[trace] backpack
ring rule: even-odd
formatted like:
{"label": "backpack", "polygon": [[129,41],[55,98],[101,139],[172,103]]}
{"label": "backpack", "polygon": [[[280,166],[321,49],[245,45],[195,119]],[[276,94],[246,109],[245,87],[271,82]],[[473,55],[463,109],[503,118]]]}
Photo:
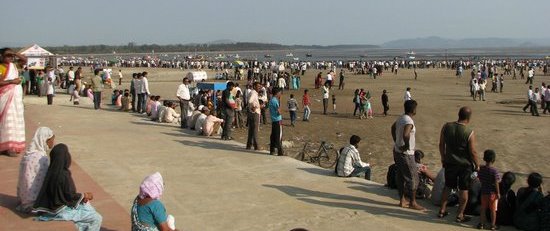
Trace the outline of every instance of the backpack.
{"label": "backpack", "polygon": [[396,176],[397,172],[397,168],[396,164],[393,164],[389,166],[386,178],[387,178],[387,181],[386,186],[392,189],[397,189]]}

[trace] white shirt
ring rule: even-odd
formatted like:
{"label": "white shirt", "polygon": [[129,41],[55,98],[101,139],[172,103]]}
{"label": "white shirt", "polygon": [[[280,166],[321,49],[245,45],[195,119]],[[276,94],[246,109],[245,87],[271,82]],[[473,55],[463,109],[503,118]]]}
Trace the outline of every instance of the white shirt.
{"label": "white shirt", "polygon": [[150,94],[148,83],[148,81],[146,77],[142,77],[141,86],[140,84],[141,88],[139,92],[139,93],[143,94],[145,93]]}
{"label": "white shirt", "polygon": [[249,111],[253,112],[257,114],[261,114],[261,111],[259,102],[258,93],[254,90],[252,90],[248,95],[248,100],[247,98]]}
{"label": "white shirt", "polygon": [[203,113],[201,113],[201,114],[197,119],[195,125],[195,130],[196,130],[198,134],[202,134],[203,128],[203,126],[206,120],[207,116]]}
{"label": "white shirt", "polygon": [[404,97],[404,101],[411,100],[412,100],[412,95],[411,97],[410,91],[406,91]]}
{"label": "white shirt", "polygon": [[362,162],[359,152],[356,148],[356,147],[350,144],[345,147],[344,148],[340,154],[338,161],[337,174],[338,176],[342,176],[344,177],[348,176],[352,173],[355,168],[364,167],[370,165],[368,163]]}
{"label": "white shirt", "polygon": [[532,69],[528,71],[528,77],[530,78],[534,76],[534,70]]}
{"label": "white shirt", "polygon": [[333,79],[332,75],[330,73],[326,75],[328,76],[326,77],[327,81],[332,81]]}
{"label": "white shirt", "polygon": [[528,91],[528,98],[529,100],[533,100],[532,95],[533,97],[533,91],[534,90],[530,89]]}
{"label": "white shirt", "polygon": [[69,81],[73,81],[75,78],[75,72],[71,70],[69,70],[67,74],[68,76]]}
{"label": "white shirt", "polygon": [[322,88],[323,92],[323,99],[328,99],[329,97],[329,88],[327,86],[323,86]]}
{"label": "white shirt", "polygon": [[414,155],[415,145],[415,136],[416,128],[413,120],[409,115],[403,114],[404,115],[400,116],[396,122],[396,140],[394,146],[394,151],[401,153],[402,153],[399,148],[406,144],[405,143],[403,139],[403,136],[405,125],[411,124],[413,127],[410,133],[409,143],[409,147],[408,150],[404,151],[403,154],[412,155]]}
{"label": "white shirt", "polygon": [[177,90],[176,96],[180,99],[183,100],[190,100],[190,94],[188,86],[182,83],[183,84],[180,84]]}
{"label": "white shirt", "polygon": [[180,113],[179,115],[173,108],[169,107],[168,106],[165,110],[164,119],[165,122],[169,122],[170,123],[174,122],[174,119],[176,119],[180,117]]}

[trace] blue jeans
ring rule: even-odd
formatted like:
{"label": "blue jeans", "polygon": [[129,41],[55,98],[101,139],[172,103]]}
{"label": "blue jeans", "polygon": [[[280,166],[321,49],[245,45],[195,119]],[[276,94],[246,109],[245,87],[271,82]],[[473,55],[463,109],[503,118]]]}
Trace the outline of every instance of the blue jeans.
{"label": "blue jeans", "polygon": [[309,120],[310,114],[311,114],[311,110],[310,110],[309,106],[304,106],[304,111],[303,120]]}
{"label": "blue jeans", "polygon": [[291,124],[294,125],[294,123],[296,120],[296,111],[288,111],[290,112],[290,116]]}
{"label": "blue jeans", "polygon": [[101,100],[101,93],[103,92],[93,92],[94,98],[94,109],[96,109],[96,110],[100,108]]}
{"label": "blue jeans", "polygon": [[371,180],[371,168],[368,166],[364,166],[366,167],[354,167],[354,169],[352,172],[349,176],[352,177],[361,177],[363,174],[366,180]]}

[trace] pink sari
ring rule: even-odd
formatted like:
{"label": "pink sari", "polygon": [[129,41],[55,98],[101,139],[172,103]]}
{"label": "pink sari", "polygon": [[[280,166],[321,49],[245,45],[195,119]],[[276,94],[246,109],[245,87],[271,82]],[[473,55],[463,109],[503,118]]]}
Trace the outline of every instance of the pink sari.
{"label": "pink sari", "polygon": [[[0,87],[0,152],[7,151],[17,153],[21,153],[25,151],[25,125],[24,118],[23,93],[21,85],[10,84]],[[10,63],[0,77],[5,80],[12,80],[18,78],[18,71],[16,67],[13,63]]]}

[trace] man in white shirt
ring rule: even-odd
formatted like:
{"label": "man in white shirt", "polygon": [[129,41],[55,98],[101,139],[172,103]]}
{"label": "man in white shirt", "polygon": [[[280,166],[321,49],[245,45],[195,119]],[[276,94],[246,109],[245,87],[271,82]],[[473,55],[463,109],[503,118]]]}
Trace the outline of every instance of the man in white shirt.
{"label": "man in white shirt", "polygon": [[[397,119],[391,128],[392,137],[394,142],[393,152],[394,160],[398,170],[397,179],[400,196],[400,206],[418,210],[425,210],[423,207],[417,204],[415,196],[410,196],[408,205],[404,195],[416,195],[416,192],[419,181],[418,171],[414,156],[415,146],[415,138],[416,128],[412,118],[416,113],[417,102],[413,100],[407,100],[404,104],[405,113]],[[406,190],[409,193],[405,193]]]}
{"label": "man in white shirt", "polygon": [[323,114],[326,115],[327,113],[328,104],[330,92],[330,82],[329,84],[328,80],[322,88],[323,98]]}
{"label": "man in white shirt", "polygon": [[120,69],[118,74],[119,78],[119,85],[120,87],[123,77],[123,75]]}
{"label": "man in white shirt", "polygon": [[186,129],[187,125],[187,118],[189,113],[190,115],[190,102],[191,98],[190,94],[189,87],[190,80],[187,78],[183,78],[183,83],[179,85],[177,90],[176,95],[180,102],[181,116],[181,127]]}
{"label": "man in white shirt", "polygon": [[359,152],[357,149],[358,148],[358,144],[362,139],[356,135],[352,135],[350,139],[350,144],[344,147],[341,152],[337,164],[337,175],[343,177],[359,177],[364,175],[365,179],[370,180],[371,178],[371,169],[369,163],[366,163],[361,160]]}
{"label": "man in white shirt", "polygon": [[258,91],[260,91],[262,87],[259,82],[254,82],[253,87],[248,95],[248,100],[247,98],[248,104],[247,117],[248,131],[248,135],[246,149],[250,149],[254,146],[254,150],[258,150],[259,148],[257,140],[257,135],[259,130],[259,126],[261,113],[261,106],[259,100]]}
{"label": "man in white shirt", "polygon": [[525,83],[526,84],[531,84],[532,86],[534,77],[535,72],[534,74],[534,69],[532,68],[530,68],[528,72],[528,77]]}
{"label": "man in white shirt", "polygon": [[528,101],[526,105],[523,107],[523,111],[526,112],[527,108],[531,106],[531,101],[533,93],[532,86],[529,86],[529,89],[527,93],[527,97]]}
{"label": "man in white shirt", "polygon": [[411,88],[409,86],[408,88],[407,86],[406,91],[404,95],[404,101],[411,100],[412,100],[412,97],[410,92]]}
{"label": "man in white shirt", "polygon": [[180,115],[176,112],[175,111],[176,104],[172,103],[174,102],[170,102],[169,101],[168,106],[165,110],[166,110],[164,114],[164,118],[162,121],[169,123],[176,123],[176,124],[180,122]]}
{"label": "man in white shirt", "polygon": [[327,74],[325,84],[325,86],[328,82],[328,86],[330,90],[333,84],[333,72],[331,71]]}
{"label": "man in white shirt", "polygon": [[545,115],[547,111],[550,111],[550,86],[548,86],[545,91],[544,97],[543,99],[545,102],[545,107],[543,111],[543,112]]}

